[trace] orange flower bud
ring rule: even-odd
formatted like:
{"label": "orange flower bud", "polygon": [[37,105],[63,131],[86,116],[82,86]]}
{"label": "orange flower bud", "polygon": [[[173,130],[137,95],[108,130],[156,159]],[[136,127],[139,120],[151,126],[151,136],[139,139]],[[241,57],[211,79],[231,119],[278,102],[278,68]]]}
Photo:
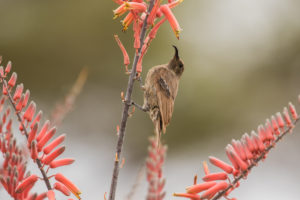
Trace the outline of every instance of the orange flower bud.
{"label": "orange flower bud", "polygon": [[9,79],[8,84],[11,88],[12,86],[13,88],[16,83],[17,79],[17,75],[14,71],[13,74],[11,76],[10,81]]}
{"label": "orange flower bud", "polygon": [[203,167],[205,175],[211,174],[210,173],[207,163],[205,162],[207,161],[203,161]]}
{"label": "orange flower bud", "polygon": [[277,112],[276,115],[277,122],[280,128],[283,129],[285,125],[281,114],[280,112]]}
{"label": "orange flower bud", "polygon": [[37,196],[38,197],[34,200],[42,200],[46,198],[47,196],[47,192],[45,192]]}
{"label": "orange flower bud", "polygon": [[39,111],[35,118],[32,122],[30,127],[31,129],[36,125],[34,124],[39,123],[43,113],[42,111]]}
{"label": "orange flower bud", "polygon": [[289,127],[293,127],[292,122],[290,116],[288,112],[288,109],[285,107],[283,111],[283,115],[284,119]]}
{"label": "orange flower bud", "polygon": [[59,173],[55,175],[55,179],[64,185],[79,199],[80,199],[80,196],[79,196],[81,193],[79,189],[69,180],[60,173]]}
{"label": "orange flower bud", "polygon": [[184,1],[182,0],[175,0],[175,1],[168,3],[169,8],[173,8],[177,6],[178,5]]}
{"label": "orange flower bud", "polygon": [[19,184],[15,191],[17,193],[22,193],[22,192],[33,184],[36,184],[34,183],[38,180],[38,176],[34,174],[30,176],[25,179],[24,180],[21,184]]}
{"label": "orange flower bud", "polygon": [[17,105],[16,103],[16,111],[19,112],[21,111],[23,107],[24,95],[22,95],[18,103]]}
{"label": "orange flower bud", "polygon": [[53,137],[56,132],[56,127],[51,128],[47,133],[46,133],[42,139],[40,139],[40,142],[39,140],[37,146],[38,148],[39,153],[43,148],[46,143]]}
{"label": "orange flower bud", "polygon": [[131,23],[133,22],[134,18],[135,18],[133,13],[131,12],[129,12],[126,17],[122,20],[123,30],[124,31],[126,31]]}
{"label": "orange flower bud", "polygon": [[30,91],[27,89],[24,96],[24,101],[22,102],[22,106],[23,108],[26,107],[27,104],[30,96]]}
{"label": "orange flower bud", "polygon": [[59,156],[65,151],[65,146],[63,146],[57,149],[53,152],[45,157],[42,161],[45,165],[48,165]]}
{"label": "orange flower bud", "polygon": [[173,196],[182,197],[190,198],[192,200],[201,200],[200,196],[196,194],[192,194],[182,193],[174,193]]}
{"label": "orange flower bud", "polygon": [[233,171],[233,167],[221,160],[215,157],[211,156],[209,156],[209,160],[211,164],[216,165],[214,166],[218,167],[226,172],[226,173],[231,174]]}
{"label": "orange flower bud", "polygon": [[163,5],[160,7],[160,11],[165,15],[171,26],[174,32],[176,37],[177,37],[178,40],[179,38],[179,34],[181,30],[181,29],[177,20],[171,10],[169,6],[167,5]]}
{"label": "orange flower bud", "polygon": [[6,69],[5,67],[5,72],[6,74],[10,72],[12,67],[12,63],[10,60],[7,64]]}
{"label": "orange flower bud", "polygon": [[48,154],[55,148],[65,140],[66,134],[63,134],[61,135],[55,139],[48,145],[43,149],[43,152],[46,154]]}
{"label": "orange flower bud", "polygon": [[121,42],[118,36],[116,35],[114,35],[115,39],[121,50],[123,54],[124,60],[124,65],[127,66],[130,64],[130,60],[127,52],[125,48]]}
{"label": "orange flower bud", "polygon": [[298,119],[298,115],[294,105],[290,102],[289,103],[289,109],[294,120],[297,120]]}
{"label": "orange flower bud", "polygon": [[38,127],[38,125],[37,122],[31,130],[28,136],[27,142],[28,140],[28,146],[30,146],[32,141],[35,139],[36,134]]}
{"label": "orange flower bud", "polygon": [[13,99],[15,101],[21,98],[24,87],[24,86],[25,85],[21,84],[17,86],[14,94]]}
{"label": "orange flower bud", "polygon": [[200,184],[196,184],[188,187],[186,189],[188,194],[189,193],[199,193],[206,190],[215,185],[216,185],[216,182],[212,182],[214,181],[210,182],[205,182]]}
{"label": "orange flower bud", "polygon": [[207,175],[202,178],[204,180],[202,181],[208,182],[218,180],[226,180],[228,178],[227,173],[223,172],[218,172],[220,173],[212,173]]}
{"label": "orange flower bud", "polygon": [[55,200],[55,194],[53,190],[50,190],[47,192],[47,196],[49,200]]}
{"label": "orange flower bud", "polygon": [[208,199],[212,198],[215,194],[222,190],[226,189],[227,188],[229,184],[227,182],[223,181],[221,182],[220,182],[215,185],[207,190],[201,195],[201,199]]}
{"label": "orange flower bud", "polygon": [[31,101],[28,107],[24,113],[23,118],[29,122],[31,122],[36,110],[36,106],[35,102]]}
{"label": "orange flower bud", "polygon": [[49,128],[50,124],[50,122],[51,121],[47,120],[42,127],[36,139],[38,142],[43,138]]}
{"label": "orange flower bud", "polygon": [[280,134],[279,127],[277,123],[277,121],[275,117],[275,116],[272,115],[271,118],[272,126],[275,134],[278,135]]}
{"label": "orange flower bud", "polygon": [[71,192],[67,189],[69,188],[67,188],[62,184],[58,182],[57,181],[54,185],[54,189],[55,189],[61,192],[66,196],[70,196]]}
{"label": "orange flower bud", "polygon": [[74,159],[66,158],[65,159],[55,160],[50,163],[50,168],[55,168],[71,164],[75,161]]}
{"label": "orange flower bud", "polygon": [[242,171],[243,171],[247,170],[248,166],[234,151],[229,151],[229,153],[231,156],[235,161],[238,165]]}

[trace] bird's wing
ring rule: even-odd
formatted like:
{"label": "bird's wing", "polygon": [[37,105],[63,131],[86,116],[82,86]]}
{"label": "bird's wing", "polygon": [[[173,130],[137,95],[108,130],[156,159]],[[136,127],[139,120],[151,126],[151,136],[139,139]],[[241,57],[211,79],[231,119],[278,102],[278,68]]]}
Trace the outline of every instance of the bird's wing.
{"label": "bird's wing", "polygon": [[177,94],[178,87],[178,83],[177,79],[173,73],[167,70],[162,69],[160,74],[159,75],[156,79],[156,86],[158,102],[159,107],[162,120],[162,127],[164,134],[166,130],[166,127],[170,122],[172,116],[174,105],[175,98]]}

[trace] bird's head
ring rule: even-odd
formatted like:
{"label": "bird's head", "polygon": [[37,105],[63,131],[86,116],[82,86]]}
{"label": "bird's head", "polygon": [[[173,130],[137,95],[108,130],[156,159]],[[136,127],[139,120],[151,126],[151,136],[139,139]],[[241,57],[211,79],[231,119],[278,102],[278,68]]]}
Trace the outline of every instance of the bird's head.
{"label": "bird's head", "polygon": [[183,61],[179,58],[178,50],[176,46],[173,45],[174,49],[175,49],[175,53],[174,57],[170,61],[168,65],[169,68],[174,71],[177,76],[180,77],[182,74],[184,70],[184,65]]}

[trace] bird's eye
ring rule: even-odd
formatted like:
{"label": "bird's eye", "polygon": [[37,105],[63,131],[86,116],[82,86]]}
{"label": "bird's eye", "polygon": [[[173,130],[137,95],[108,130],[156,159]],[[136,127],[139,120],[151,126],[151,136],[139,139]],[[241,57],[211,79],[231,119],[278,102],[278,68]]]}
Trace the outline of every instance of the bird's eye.
{"label": "bird's eye", "polygon": [[179,64],[179,67],[182,68],[183,66],[183,64]]}

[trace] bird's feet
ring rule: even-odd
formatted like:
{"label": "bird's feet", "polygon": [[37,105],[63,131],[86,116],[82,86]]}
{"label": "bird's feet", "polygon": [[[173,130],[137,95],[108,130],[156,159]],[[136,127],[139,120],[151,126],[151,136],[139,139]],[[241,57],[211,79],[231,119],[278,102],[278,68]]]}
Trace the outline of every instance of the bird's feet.
{"label": "bird's feet", "polygon": [[123,103],[129,105],[129,106],[133,106],[139,109],[144,112],[148,112],[149,110],[149,108],[147,107],[145,107],[135,103],[135,102],[132,101],[128,102],[130,101],[126,101],[124,94],[124,92],[121,92],[121,99]]}

